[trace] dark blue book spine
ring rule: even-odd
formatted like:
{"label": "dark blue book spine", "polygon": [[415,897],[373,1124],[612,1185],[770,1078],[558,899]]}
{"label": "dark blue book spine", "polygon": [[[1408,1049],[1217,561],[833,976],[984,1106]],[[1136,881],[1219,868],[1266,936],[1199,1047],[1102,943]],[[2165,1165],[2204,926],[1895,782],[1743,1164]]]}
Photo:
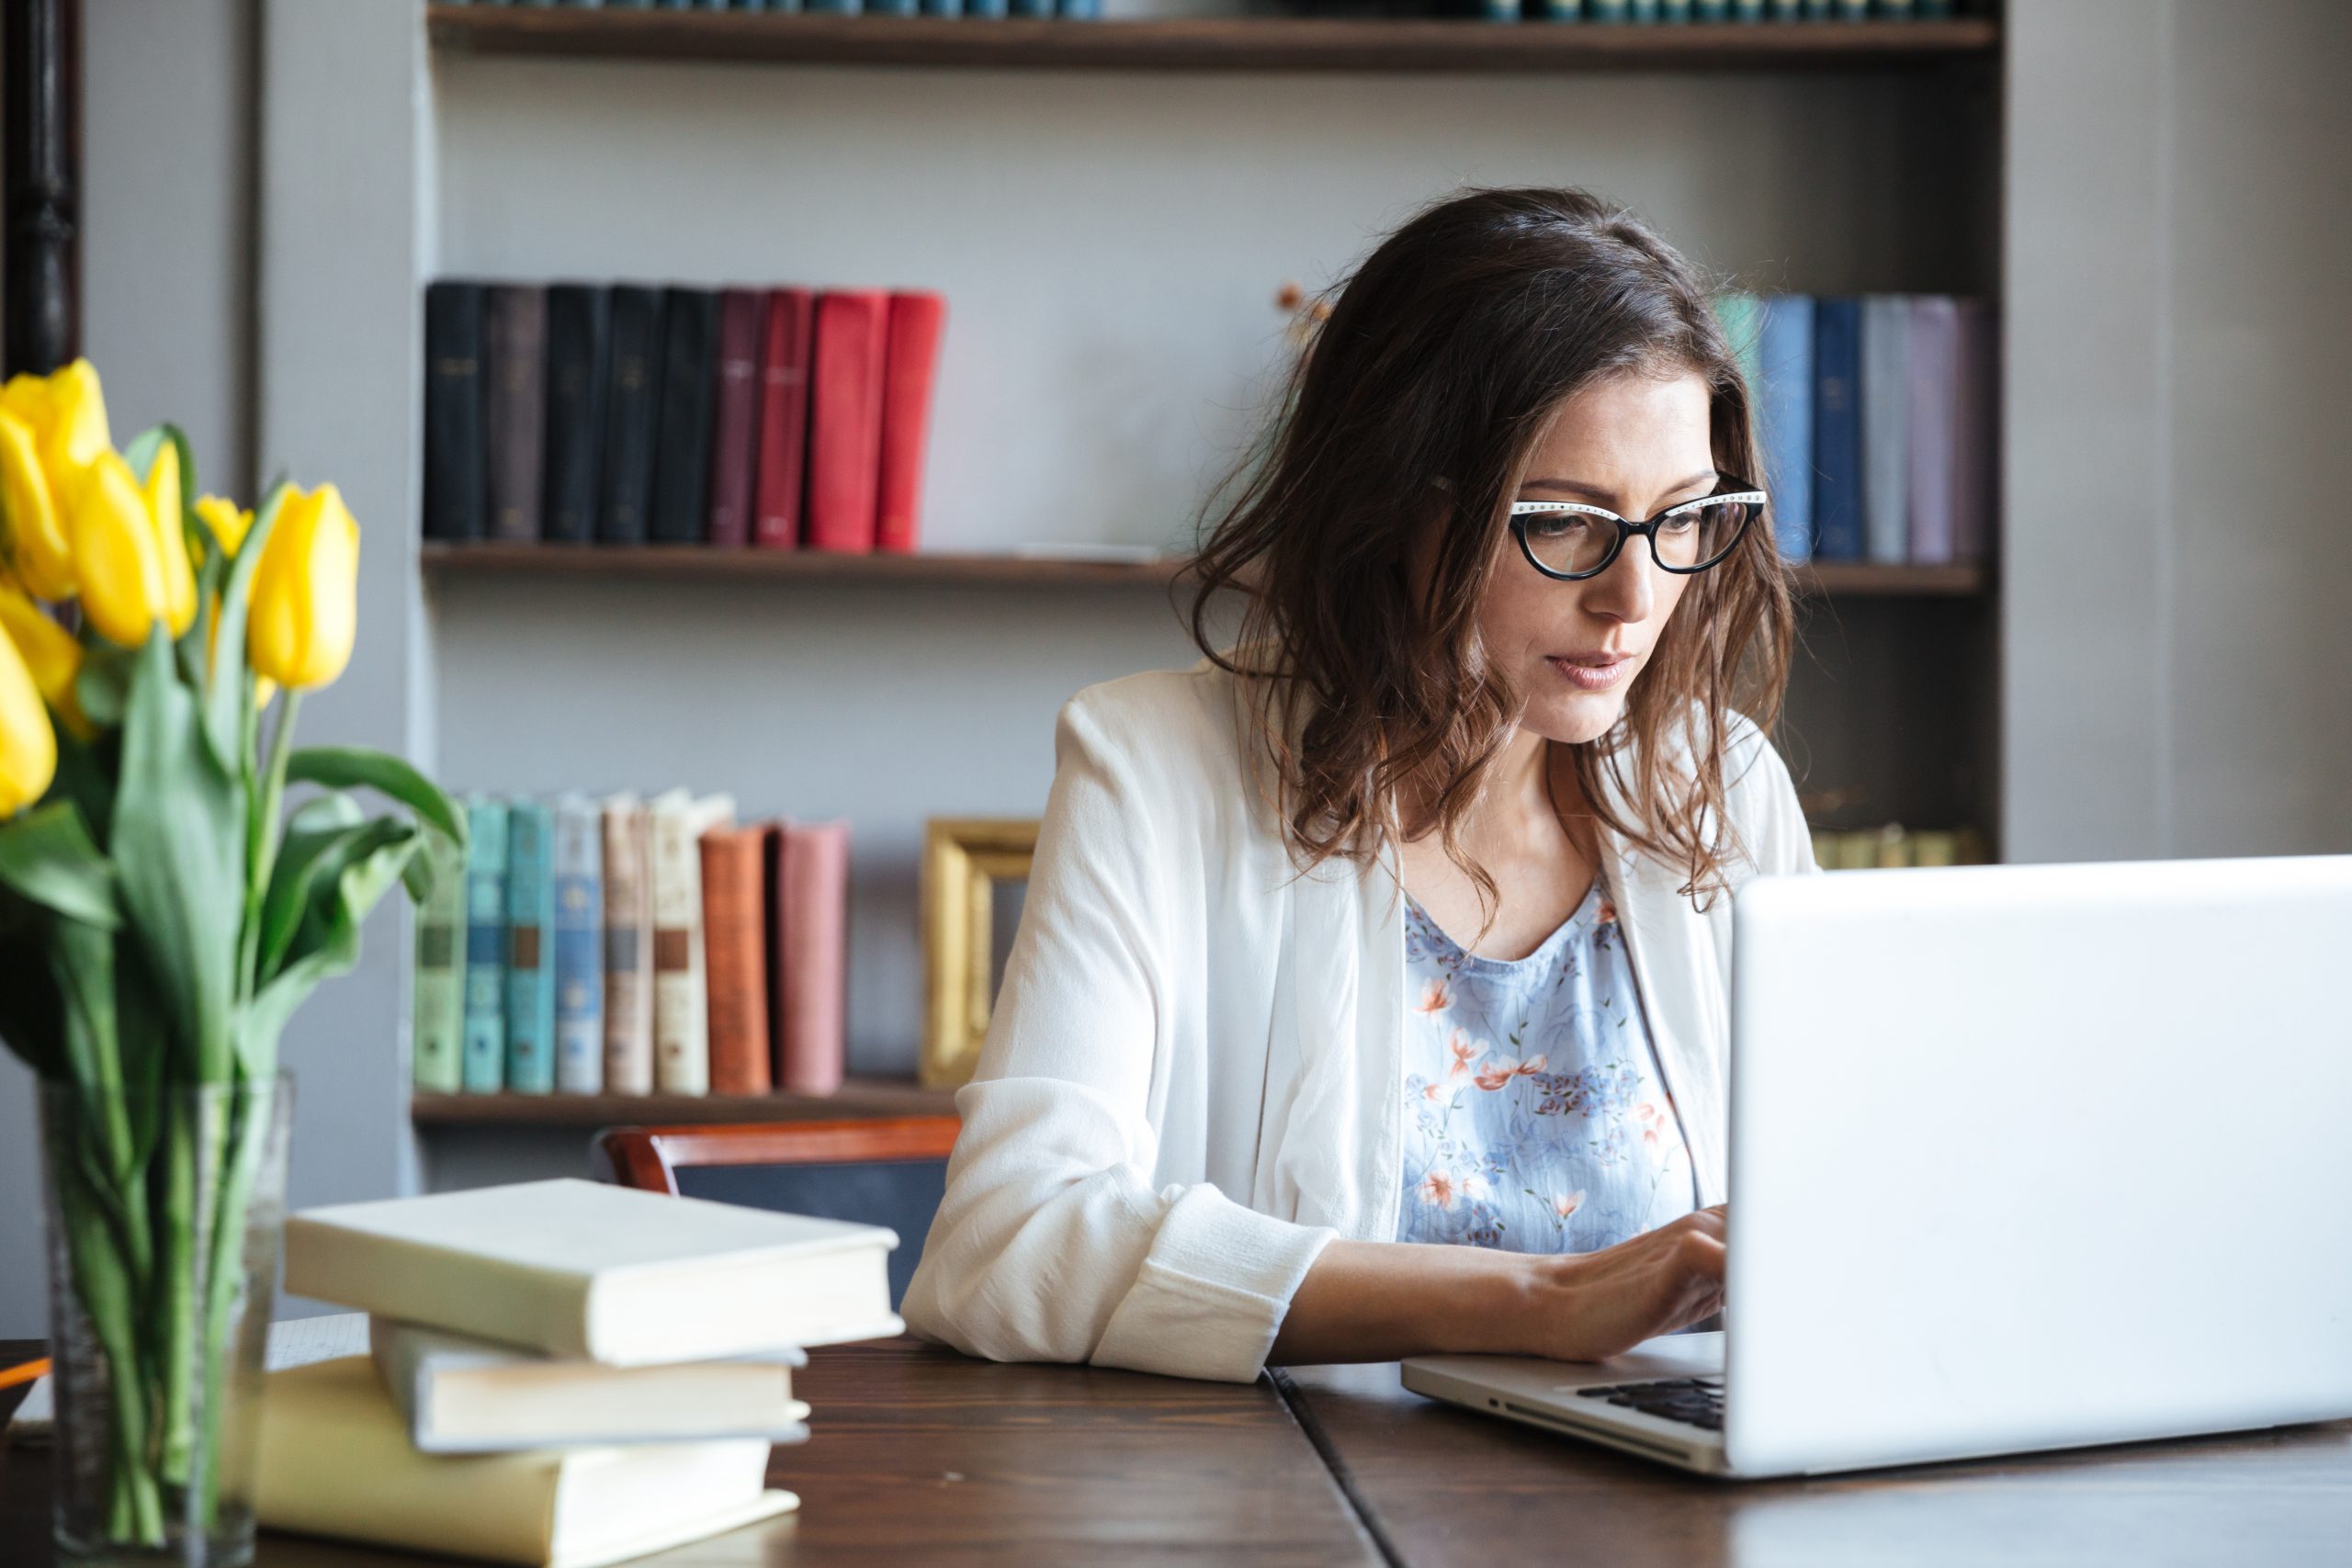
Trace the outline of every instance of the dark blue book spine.
{"label": "dark blue book spine", "polygon": [[918,0],[865,0],[865,13],[870,15],[911,17],[918,14]]}
{"label": "dark blue book spine", "polygon": [[804,0],[804,9],[808,12],[821,14],[857,14],[863,9],[861,0]]}
{"label": "dark blue book spine", "polygon": [[1009,0],[1009,14],[1017,17],[1050,17],[1053,13],[1053,0]]}
{"label": "dark blue book spine", "polygon": [[545,469],[542,490],[543,538],[550,542],[586,544],[595,537],[605,418],[608,308],[607,290],[594,285],[557,284],[548,288]]}
{"label": "dark blue book spine", "polygon": [[1861,502],[1860,373],[1861,301],[1858,297],[1820,298],[1815,310],[1815,515],[1816,557],[1825,560],[1860,560],[1864,555]]}
{"label": "dark blue book spine", "polygon": [[961,17],[964,13],[963,0],[921,0],[921,13],[925,16],[935,17]]}
{"label": "dark blue book spine", "polygon": [[505,1061],[504,998],[506,807],[498,801],[476,798],[467,802],[469,850],[466,872],[467,948],[465,978],[462,1077],[465,1091],[495,1093],[504,1086]]}
{"label": "dark blue book spine", "polygon": [[1057,14],[1065,19],[1077,20],[1095,20],[1101,18],[1100,0],[1058,0]]}
{"label": "dark blue book spine", "polygon": [[1795,563],[1810,558],[1814,551],[1814,497],[1815,350],[1815,302],[1809,295],[1764,296],[1759,301],[1761,321],[1758,340],[1758,421],[1766,471],[1762,480],[1770,498],[1770,510],[1781,556]]}
{"label": "dark blue book spine", "polygon": [[656,288],[615,284],[610,292],[607,326],[609,349],[597,539],[606,544],[643,544],[647,538],[660,406],[662,341],[662,295]]}
{"label": "dark blue book spine", "polygon": [[487,490],[483,382],[485,290],[483,285],[444,279],[428,285],[425,293],[425,435],[423,535],[427,539],[470,542],[484,535]]}
{"label": "dark blue book spine", "polygon": [[551,813],[544,804],[521,800],[509,807],[507,889],[507,966],[506,980],[507,1087],[510,1091],[547,1094],[553,1087],[554,974],[550,939],[554,923]]}
{"label": "dark blue book spine", "polygon": [[664,342],[655,464],[647,537],[655,543],[698,544],[706,540],[718,359],[718,291],[702,288],[671,288],[663,297]]}

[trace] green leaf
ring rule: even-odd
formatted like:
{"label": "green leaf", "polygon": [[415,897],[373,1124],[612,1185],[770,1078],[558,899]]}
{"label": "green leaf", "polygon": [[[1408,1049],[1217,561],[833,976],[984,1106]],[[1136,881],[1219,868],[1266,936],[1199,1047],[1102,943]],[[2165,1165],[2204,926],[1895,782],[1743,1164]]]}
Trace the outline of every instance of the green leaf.
{"label": "green leaf", "polygon": [[347,972],[357,960],[364,919],[425,840],[422,835],[406,824],[398,824],[401,836],[348,862],[336,877],[330,897],[313,902],[316,922],[307,922],[286,967],[262,986],[240,1021],[238,1048],[243,1071],[256,1079],[274,1070],[277,1043],[288,1020],[322,980]]}
{"label": "green leaf", "polygon": [[280,481],[272,487],[231,563],[220,591],[219,626],[212,644],[212,664],[204,700],[204,729],[217,761],[232,774],[243,774],[253,764],[245,753],[246,737],[245,716],[251,694],[246,649],[250,587],[255,566],[291,487]]}
{"label": "green leaf", "polygon": [[112,867],[94,843],[74,804],[60,799],[0,826],[0,880],[30,902],[42,905],[61,915],[111,933],[121,925]]}
{"label": "green leaf", "polygon": [[290,957],[321,941],[323,924],[330,922],[340,877],[348,865],[389,845],[413,837],[418,830],[406,821],[388,818],[351,822],[336,827],[288,831],[264,904],[255,973],[257,983],[265,983]]}
{"label": "green leaf", "polygon": [[237,953],[244,900],[246,821],[243,784],[219,760],[202,736],[197,697],[178,678],[170,644],[159,627],[141,653],[125,717],[119,787],[110,839],[123,908],[162,993],[163,1011],[193,1055],[174,1076],[210,1082],[227,1077],[232,1066],[232,1019]]}
{"label": "green leaf", "polygon": [[121,725],[127,706],[130,682],[139,657],[137,650],[120,649],[100,637],[85,640],[84,659],[75,682],[75,695],[83,711],[94,726],[107,729]]}
{"label": "green leaf", "polygon": [[65,1075],[62,1005],[47,965],[47,931],[51,916],[0,888],[0,974],[8,976],[8,984],[0,987],[0,1041],[42,1079],[54,1079]]}
{"label": "green leaf", "polygon": [[384,753],[354,748],[309,748],[296,750],[288,761],[287,782],[306,782],[334,789],[369,788],[409,807],[422,821],[435,829],[462,851],[469,843],[465,818],[439,788],[406,761]]}

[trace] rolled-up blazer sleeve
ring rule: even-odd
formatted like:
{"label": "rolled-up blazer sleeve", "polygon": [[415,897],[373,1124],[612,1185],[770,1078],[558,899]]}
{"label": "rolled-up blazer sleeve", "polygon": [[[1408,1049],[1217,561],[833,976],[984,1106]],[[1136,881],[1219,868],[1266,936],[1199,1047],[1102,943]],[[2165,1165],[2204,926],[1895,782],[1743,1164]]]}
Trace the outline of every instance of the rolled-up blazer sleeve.
{"label": "rolled-up blazer sleeve", "polygon": [[1189,799],[1182,761],[1162,756],[1125,716],[1096,713],[1082,692],[1059,710],[1055,772],[1020,921],[974,1079],[956,1098],[964,1126],[949,1165],[946,1190],[902,1310],[916,1332],[987,1359],[1080,1361],[1208,1379],[1250,1380],[1261,1371],[1296,1286],[1333,1232],[1259,1213],[1204,1182],[1155,1187],[1154,1085],[1165,1082],[1164,1051],[1201,1048],[1172,1027],[1171,990],[1201,980],[1170,972],[1181,948],[1166,935],[1209,918],[1195,835],[1208,814]]}

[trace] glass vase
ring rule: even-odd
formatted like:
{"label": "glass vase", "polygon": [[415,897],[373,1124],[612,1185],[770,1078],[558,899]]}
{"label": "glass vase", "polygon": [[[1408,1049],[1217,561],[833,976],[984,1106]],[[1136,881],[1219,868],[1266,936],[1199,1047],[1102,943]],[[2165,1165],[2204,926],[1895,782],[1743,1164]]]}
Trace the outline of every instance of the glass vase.
{"label": "glass vase", "polygon": [[263,1357],[282,1235],[291,1081],[281,1075],[257,1082],[102,1087],[44,1082],[40,1100],[55,1406],[54,1529],[60,1562],[240,1568],[254,1557],[253,1471]]}

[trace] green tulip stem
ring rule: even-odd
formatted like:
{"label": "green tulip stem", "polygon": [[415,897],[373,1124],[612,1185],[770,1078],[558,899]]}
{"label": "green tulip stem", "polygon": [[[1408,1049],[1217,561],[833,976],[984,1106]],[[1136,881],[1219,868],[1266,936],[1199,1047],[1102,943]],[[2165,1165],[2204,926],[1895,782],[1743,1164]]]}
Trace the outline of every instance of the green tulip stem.
{"label": "green tulip stem", "polygon": [[275,1113],[273,1083],[252,1084],[227,1107],[232,1129],[218,1183],[218,1205],[210,1228],[202,1345],[204,1362],[199,1416],[201,1424],[197,1494],[198,1527],[209,1531],[212,1526],[220,1474],[220,1437],[227,1365],[236,1351],[228,1331],[245,1290],[244,1248],[247,1209]]}
{"label": "green tulip stem", "polygon": [[248,869],[240,982],[247,999],[261,989],[264,977],[254,973],[258,958],[263,904],[273,874],[281,835],[280,822],[290,740],[301,696],[300,690],[288,687],[262,773],[260,790],[248,792],[251,804],[247,841]]}

